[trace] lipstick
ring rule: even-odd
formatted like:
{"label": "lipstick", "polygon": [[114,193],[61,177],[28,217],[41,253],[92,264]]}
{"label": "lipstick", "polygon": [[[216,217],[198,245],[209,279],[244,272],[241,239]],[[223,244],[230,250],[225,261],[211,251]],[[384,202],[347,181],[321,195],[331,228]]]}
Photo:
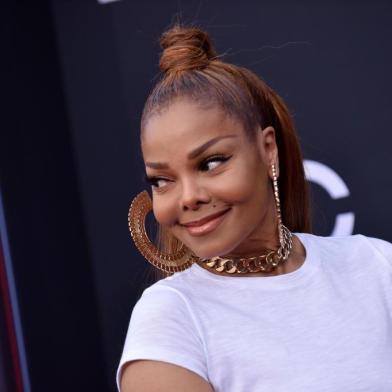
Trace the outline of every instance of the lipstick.
{"label": "lipstick", "polygon": [[186,224],[182,226],[188,231],[190,235],[195,236],[201,236],[211,232],[216,229],[225,218],[230,209],[228,209],[217,215],[215,213],[215,217],[211,217],[213,218],[207,220],[203,219],[201,220],[200,224],[197,224],[197,222]]}

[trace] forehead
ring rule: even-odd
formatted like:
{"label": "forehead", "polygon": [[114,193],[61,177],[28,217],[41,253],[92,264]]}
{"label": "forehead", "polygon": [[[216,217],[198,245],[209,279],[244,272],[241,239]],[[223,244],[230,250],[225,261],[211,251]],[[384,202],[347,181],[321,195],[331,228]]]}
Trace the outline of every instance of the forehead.
{"label": "forehead", "polygon": [[158,114],[154,114],[147,122],[143,130],[142,139],[142,150],[145,158],[149,155],[154,155],[177,151],[185,154],[193,148],[215,137],[235,134],[240,137],[244,137],[244,131],[242,126],[239,121],[228,115],[220,108],[216,106],[205,108],[187,99],[181,99],[174,102]]}

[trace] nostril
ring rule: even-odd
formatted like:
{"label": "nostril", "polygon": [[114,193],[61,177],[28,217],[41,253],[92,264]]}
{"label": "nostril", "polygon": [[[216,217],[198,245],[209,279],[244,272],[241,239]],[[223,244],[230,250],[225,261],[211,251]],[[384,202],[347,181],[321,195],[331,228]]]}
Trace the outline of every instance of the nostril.
{"label": "nostril", "polygon": [[190,181],[185,184],[182,184],[182,193],[180,198],[180,202],[183,210],[193,210],[193,211],[197,210],[204,204],[211,202],[211,198],[209,192],[201,185],[194,181]]}

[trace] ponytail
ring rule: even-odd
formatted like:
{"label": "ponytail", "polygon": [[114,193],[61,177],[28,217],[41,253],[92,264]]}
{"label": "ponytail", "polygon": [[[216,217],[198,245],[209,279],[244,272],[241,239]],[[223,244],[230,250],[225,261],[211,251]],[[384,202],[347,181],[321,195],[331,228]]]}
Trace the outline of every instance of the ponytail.
{"label": "ponytail", "polygon": [[[282,98],[261,79],[248,69],[224,62],[215,52],[210,37],[206,32],[194,27],[184,27],[176,25],[162,35],[160,42],[163,50],[160,60],[161,77],[148,97],[142,114],[141,125],[142,136],[147,120],[177,97],[186,97],[203,104],[216,105],[241,122],[248,137],[254,140],[257,128],[271,126],[275,129],[279,158],[279,185],[283,223],[293,232],[311,232],[311,221],[309,191],[304,172],[302,154],[292,118],[287,107]],[[158,246],[162,250],[173,254],[182,244],[163,227],[158,228]]]}

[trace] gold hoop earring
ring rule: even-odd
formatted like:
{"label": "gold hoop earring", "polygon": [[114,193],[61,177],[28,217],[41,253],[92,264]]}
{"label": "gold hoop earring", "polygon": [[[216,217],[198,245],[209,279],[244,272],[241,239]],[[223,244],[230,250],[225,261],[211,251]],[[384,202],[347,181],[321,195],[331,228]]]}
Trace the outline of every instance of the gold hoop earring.
{"label": "gold hoop earring", "polygon": [[277,252],[278,258],[280,257],[282,260],[286,260],[288,258],[292,248],[292,234],[288,228],[282,224],[281,206],[279,197],[278,182],[275,164],[271,163],[272,171],[272,178],[274,195],[277,214],[278,226],[278,231],[280,246]]}
{"label": "gold hoop earring", "polygon": [[183,245],[178,252],[171,254],[162,252],[149,240],[145,226],[145,219],[147,215],[152,209],[152,201],[147,191],[141,191],[133,200],[129,208],[128,215],[128,225],[131,236],[137,248],[146,259],[149,262],[157,268],[169,274],[176,272],[182,271],[190,267],[197,258]]}

